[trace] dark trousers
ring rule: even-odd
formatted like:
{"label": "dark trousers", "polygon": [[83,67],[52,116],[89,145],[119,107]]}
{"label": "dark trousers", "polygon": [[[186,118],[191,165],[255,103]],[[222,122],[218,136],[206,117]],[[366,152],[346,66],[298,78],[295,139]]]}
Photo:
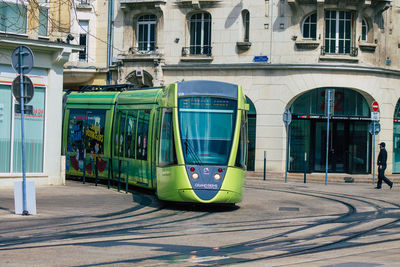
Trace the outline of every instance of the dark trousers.
{"label": "dark trousers", "polygon": [[384,174],[386,167],[387,166],[383,166],[380,170],[378,166],[378,178],[377,187],[380,188],[381,188],[382,184],[382,180],[388,185],[391,187],[393,184],[387,177],[386,178]]}

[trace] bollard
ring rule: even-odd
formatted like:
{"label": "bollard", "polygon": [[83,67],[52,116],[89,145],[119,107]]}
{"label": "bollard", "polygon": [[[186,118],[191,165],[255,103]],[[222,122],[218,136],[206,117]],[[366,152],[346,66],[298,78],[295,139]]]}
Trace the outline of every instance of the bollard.
{"label": "bollard", "polygon": [[125,187],[126,195],[128,193],[128,189],[129,175],[129,163],[127,160],[127,164],[126,179],[126,189]]}
{"label": "bollard", "polygon": [[84,158],[83,163],[83,175],[82,180],[83,178],[83,184],[85,184],[86,169],[86,158]]}
{"label": "bollard", "polygon": [[118,174],[118,192],[120,192],[120,188],[121,184],[120,186],[121,174],[121,160],[119,159]]}
{"label": "bollard", "polygon": [[306,183],[306,179],[307,167],[307,152],[305,152],[304,155],[304,183]]}
{"label": "bollard", "polygon": [[95,186],[99,185],[98,184],[98,157],[96,157],[95,164]]}
{"label": "bollard", "polygon": [[110,189],[110,185],[111,171],[112,162],[110,158],[108,161],[108,182],[107,186],[109,190]]}
{"label": "bollard", "polygon": [[265,182],[266,178],[266,151],[264,151],[264,170],[263,179]]}

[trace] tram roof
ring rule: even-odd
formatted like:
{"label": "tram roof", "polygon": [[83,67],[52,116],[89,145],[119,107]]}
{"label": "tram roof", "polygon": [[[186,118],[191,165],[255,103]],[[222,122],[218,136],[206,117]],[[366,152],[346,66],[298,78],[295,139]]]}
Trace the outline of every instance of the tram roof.
{"label": "tram roof", "polygon": [[163,88],[165,87],[157,87],[153,88],[146,88],[131,90],[124,91],[120,93],[117,100],[118,104],[153,104],[158,103],[160,97],[161,97]]}
{"label": "tram roof", "polygon": [[95,91],[87,92],[81,91],[78,91],[74,92],[70,92],[68,96],[67,103],[68,104],[111,104],[111,105],[115,104],[117,97],[120,93],[118,90],[118,92],[102,91]]}
{"label": "tram roof", "polygon": [[162,90],[165,87],[141,88],[135,88],[131,85],[127,84],[122,84],[120,85],[98,86],[99,85],[87,86],[78,91],[71,91],[67,92],[68,94],[67,104],[105,104],[114,105],[118,100],[118,104],[136,104],[153,103],[157,103],[157,102]]}
{"label": "tram roof", "polygon": [[216,96],[229,97],[234,99],[238,99],[238,85],[230,83],[217,81],[201,80],[195,80],[191,81],[186,81],[178,82],[178,95],[180,96],[203,95]]}

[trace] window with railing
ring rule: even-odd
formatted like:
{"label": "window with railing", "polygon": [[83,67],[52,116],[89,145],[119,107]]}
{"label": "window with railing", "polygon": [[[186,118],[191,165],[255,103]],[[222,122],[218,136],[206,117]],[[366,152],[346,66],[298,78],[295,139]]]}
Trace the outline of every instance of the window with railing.
{"label": "window with railing", "polygon": [[325,40],[324,53],[329,54],[335,54],[350,55],[354,56],[354,48],[351,46],[352,42],[351,38],[352,34],[352,23],[354,19],[354,14],[350,11],[343,11],[329,10],[325,12]]}
{"label": "window with railing", "polygon": [[190,32],[190,42],[189,53],[192,55],[206,55],[211,56],[211,15],[208,13],[202,12],[204,13],[197,13],[191,16],[189,20],[190,26],[189,24]]}
{"label": "window with railing", "polygon": [[144,51],[155,51],[156,47],[156,29],[157,17],[154,15],[144,15],[138,18],[137,33],[137,39],[138,47],[137,49],[139,52]]}

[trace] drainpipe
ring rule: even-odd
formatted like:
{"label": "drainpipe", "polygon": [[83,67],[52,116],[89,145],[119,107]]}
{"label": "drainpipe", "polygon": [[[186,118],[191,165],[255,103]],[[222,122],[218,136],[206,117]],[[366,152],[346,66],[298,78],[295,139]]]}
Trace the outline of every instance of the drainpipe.
{"label": "drainpipe", "polygon": [[272,53],[273,37],[273,14],[274,2],[275,1],[271,0],[271,14],[270,31],[270,50],[269,59],[269,63],[272,63]]}
{"label": "drainpipe", "polygon": [[111,79],[112,77],[110,67],[111,67],[112,59],[112,51],[113,43],[112,45],[113,29],[113,0],[109,0],[108,3],[108,27],[107,46],[107,70],[108,68],[107,77],[107,85],[110,85],[111,83]]}

